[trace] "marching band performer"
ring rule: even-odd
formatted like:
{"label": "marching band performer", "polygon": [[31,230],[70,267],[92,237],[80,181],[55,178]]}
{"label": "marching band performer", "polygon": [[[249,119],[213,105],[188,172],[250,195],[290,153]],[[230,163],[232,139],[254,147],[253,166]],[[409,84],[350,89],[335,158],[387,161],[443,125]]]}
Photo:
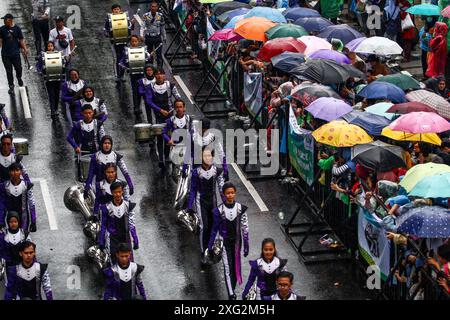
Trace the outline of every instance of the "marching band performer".
{"label": "marching band performer", "polygon": [[67,119],[71,123],[75,121],[76,117],[73,104],[77,101],[82,98],[83,89],[87,86],[87,82],[85,80],[81,80],[79,75],[79,71],[76,69],[70,69],[69,72],[69,80],[63,82],[61,89],[61,102],[65,103]]}
{"label": "marching band performer", "polygon": [[83,88],[82,94],[82,98],[74,103],[74,113],[77,118],[72,120],[77,121],[82,120],[81,111],[82,106],[88,104],[92,106],[94,113],[94,117],[98,120],[103,123],[107,120],[108,114],[106,106],[104,100],[95,96],[94,90],[91,86],[87,86]]}
{"label": "marching band performer", "polygon": [[0,258],[5,259],[6,267],[15,266],[21,262],[20,254],[19,254],[21,246],[26,241],[31,241],[29,234],[29,232],[20,228],[20,214],[14,211],[9,211],[6,218],[7,227],[0,231]]}
{"label": "marching band performer", "polygon": [[143,15],[143,19],[145,26],[145,42],[147,49],[149,53],[156,49],[157,60],[157,64],[158,68],[163,68],[162,47],[162,43],[166,43],[166,34],[164,17],[162,13],[158,12],[159,6],[157,2],[153,1],[150,7],[150,11]]}
{"label": "marching band performer", "polygon": [[82,110],[83,120],[75,121],[71,130],[67,136],[67,140],[71,145],[74,149],[77,154],[86,153],[92,154],[96,152],[99,148],[99,142],[105,134],[103,124],[102,122],[94,118],[94,111],[92,105],[88,104],[82,105]]}
{"label": "marching band performer", "polygon": [[[135,226],[134,214],[133,210],[136,204],[123,199],[123,184],[119,182],[115,182],[111,184],[110,190],[112,194],[112,200],[105,205],[100,205],[101,215],[101,226],[99,236],[99,245],[102,250],[106,249],[111,260],[111,264],[115,264],[117,261],[118,244],[122,243],[126,243],[130,245],[133,240],[133,249],[136,250],[139,248],[139,242]],[[133,256],[131,253],[131,259],[133,262]]]}
{"label": "marching band performer", "polygon": [[[116,68],[115,66],[116,74],[116,82],[125,81],[124,77],[124,70],[120,66],[120,62],[124,57],[125,50],[126,44],[124,43],[115,43],[111,42],[112,51],[114,52],[115,62]],[[110,37],[111,29],[108,16],[106,17],[104,27],[104,34],[106,37]],[[122,9],[119,4],[114,4],[111,8],[112,14],[122,14]],[[131,31],[134,30],[135,25],[135,21],[133,18],[128,24],[129,35],[131,35]]]}
{"label": "marching band performer", "polygon": [[100,205],[104,205],[112,200],[112,196],[110,188],[112,183],[119,182],[123,184],[124,188],[123,199],[130,202],[130,196],[128,184],[117,177],[117,167],[115,163],[107,163],[104,167],[104,173],[105,179],[96,182],[95,195],[94,211],[94,215],[97,215]]}
{"label": "marching band performer", "polygon": [[156,80],[154,75],[155,71],[152,65],[146,65],[144,69],[144,77],[138,81],[138,92],[140,96],[144,99],[145,108],[147,115],[147,119],[149,123],[153,123],[152,110],[157,108],[153,101],[153,90],[152,88],[153,84]]}
{"label": "marching band performer", "polygon": [[21,163],[22,157],[21,155],[15,155],[13,148],[13,138],[11,134],[7,133],[2,136],[0,140],[1,141],[0,156],[0,182],[6,182],[9,178],[9,168],[11,164],[15,163],[19,163],[21,167],[23,179],[28,183],[32,183],[27,172],[24,165]]}
{"label": "marching band performer", "polygon": [[22,166],[16,162],[9,165],[9,171],[10,179],[0,185],[0,194],[1,198],[0,207],[0,225],[5,226],[5,216],[7,211],[16,211],[19,215],[20,228],[27,231],[34,232],[36,231],[36,217],[35,202],[32,187],[33,189],[33,184],[26,181],[22,178]]}
{"label": "marching band performer", "polygon": [[213,224],[213,211],[217,206],[217,201],[216,196],[217,190],[221,191],[224,184],[223,173],[222,169],[216,167],[213,163],[213,152],[205,147],[202,154],[202,165],[196,168],[192,172],[191,183],[187,209],[192,215],[195,202],[195,211],[200,223],[200,235],[199,235],[201,255],[202,258],[201,265],[203,268],[206,264],[204,253],[208,246],[211,235]]}
{"label": "marching band performer", "polygon": [[[143,76],[143,69],[141,73],[133,73],[135,74],[130,73],[130,82],[133,98],[134,113],[136,118],[137,123],[143,122],[141,116],[142,112],[140,106],[141,101],[141,97],[138,90],[139,81]],[[130,36],[130,41],[129,48],[138,48],[140,43],[139,37],[135,35]],[[120,66],[126,70],[129,69],[129,64],[127,61],[127,57],[126,52],[127,48],[124,48],[124,53],[122,59],[119,63]],[[146,63],[150,62],[150,54],[146,53]]]}
{"label": "marching band performer", "polygon": [[[208,147],[214,147],[214,150],[218,150],[219,156],[222,160],[222,164],[224,177],[225,181],[228,181],[229,179],[228,167],[226,159],[226,155],[224,151],[222,143],[217,139],[213,132],[207,132],[210,128],[210,121],[207,117],[201,120],[201,131],[197,130],[194,126],[193,135],[193,143],[203,148]],[[192,150],[192,157],[194,160],[194,155],[195,147]]]}
{"label": "marching band performer", "polygon": [[186,108],[184,100],[175,100],[174,105],[175,115],[171,116],[170,118],[166,120],[166,127],[163,128],[163,132],[162,134],[164,139],[169,146],[172,146],[181,142],[182,141],[174,141],[171,137],[174,132],[179,129],[184,129],[190,132],[192,131],[192,122],[190,116],[186,114]]}
{"label": "marching band performer", "polygon": [[91,160],[89,168],[89,172],[84,188],[84,194],[86,199],[93,182],[94,176],[96,179],[96,181],[101,181],[106,178],[105,175],[105,168],[108,163],[114,163],[116,167],[120,169],[122,173],[125,178],[129,188],[129,194],[133,196],[134,190],[133,183],[131,177],[128,172],[127,166],[126,166],[122,155],[112,150],[113,144],[113,140],[111,136],[105,135],[100,142],[100,150],[94,154],[91,155]]}
{"label": "marching band performer", "polygon": [[236,188],[232,183],[228,182],[222,186],[222,193],[226,200],[214,210],[213,225],[208,247],[208,250],[211,251],[218,232],[223,239],[224,243],[222,254],[222,259],[224,268],[225,280],[230,301],[231,300],[236,300],[235,288],[237,283],[242,284],[241,267],[241,249],[243,243],[244,251],[244,257],[247,257],[249,250],[249,234],[248,219],[246,211],[247,207],[235,201],[236,192]]}
{"label": "marching band performer", "polygon": [[106,279],[106,287],[104,295],[104,300],[147,300],[145,289],[141,276],[142,271],[144,270],[144,266],[135,263],[131,261],[132,251],[130,246],[126,243],[120,243],[117,248],[116,258],[117,263],[110,267],[105,269],[103,273]]}
{"label": "marching band performer", "polygon": [[12,125],[6,113],[5,106],[5,104],[1,104],[0,102],[0,136],[2,136],[12,130]]}
{"label": "marching band performer", "polygon": [[278,258],[274,239],[266,238],[262,242],[260,259],[249,261],[251,268],[250,274],[246,285],[242,295],[242,299],[245,300],[251,288],[257,279],[256,292],[258,300],[270,300],[270,297],[277,292],[276,278],[282,271],[286,271],[287,260]]}
{"label": "marching band performer", "polygon": [[[54,80],[56,79],[48,80],[48,78],[45,82],[45,86],[47,91],[50,107],[52,120],[56,120],[58,117],[58,109],[60,98],[62,80]],[[45,73],[44,72],[44,52],[40,52],[42,53],[38,56],[38,61],[36,67],[37,71],[41,74]],[[48,41],[46,45],[46,53],[55,53],[55,47],[54,42]],[[66,61],[66,59],[63,60]]]}
{"label": "marching band performer", "polygon": [[41,291],[44,291],[46,300],[53,300],[53,296],[48,269],[48,265],[37,262],[35,258],[36,245],[32,242],[25,240],[20,251],[21,262],[18,264],[7,269],[7,284],[4,299],[7,300],[42,300],[42,296]]}
{"label": "marching band performer", "polygon": [[277,292],[273,295],[271,296],[270,300],[304,300],[307,298],[304,296],[300,296],[296,294],[292,291],[293,280],[294,278],[293,274],[287,271],[281,271],[277,276]]}
{"label": "marching band performer", "polygon": [[[156,120],[156,123],[161,124],[165,123],[170,117],[173,112],[172,103],[172,97],[180,101],[181,97],[175,85],[166,80],[164,69],[158,69],[155,74],[156,80],[152,86],[152,99],[153,103],[152,105]],[[157,146],[159,158],[159,167],[163,170],[165,170],[165,162],[169,155],[170,149],[165,147],[165,143],[162,135],[157,137]]]}

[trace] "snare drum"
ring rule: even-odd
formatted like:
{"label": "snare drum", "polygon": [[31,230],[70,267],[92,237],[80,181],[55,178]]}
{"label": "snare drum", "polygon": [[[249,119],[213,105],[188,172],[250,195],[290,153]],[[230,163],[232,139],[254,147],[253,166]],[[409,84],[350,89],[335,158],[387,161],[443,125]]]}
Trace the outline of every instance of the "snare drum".
{"label": "snare drum", "polygon": [[29,153],[29,144],[27,139],[23,138],[14,138],[13,141],[14,146],[16,155],[28,155]]}
{"label": "snare drum", "polygon": [[138,124],[134,125],[135,141],[138,142],[149,142],[151,139],[151,129],[152,125],[147,123],[140,123],[142,124]]}
{"label": "snare drum", "polygon": [[89,168],[91,159],[91,155],[89,154],[84,155],[80,156],[80,161],[79,166],[80,170],[80,174],[79,178],[81,182],[85,182],[87,179],[89,172]]}
{"label": "snare drum", "polygon": [[146,61],[146,52],[147,48],[144,46],[145,47],[133,48],[127,48],[127,59],[128,61],[130,74],[143,74],[144,72],[144,68]]}
{"label": "snare drum", "polygon": [[126,11],[125,13],[115,14],[108,14],[108,17],[110,29],[110,35],[111,41],[115,44],[127,44],[130,36],[129,25],[129,19],[128,14]]}
{"label": "snare drum", "polygon": [[50,81],[58,81],[64,79],[64,60],[62,52],[43,52],[44,69],[45,71],[44,76],[45,80]]}
{"label": "snare drum", "polygon": [[164,126],[165,128],[166,126],[165,122],[164,124],[155,124],[151,126],[151,135],[153,136],[157,136],[162,135],[163,130]]}

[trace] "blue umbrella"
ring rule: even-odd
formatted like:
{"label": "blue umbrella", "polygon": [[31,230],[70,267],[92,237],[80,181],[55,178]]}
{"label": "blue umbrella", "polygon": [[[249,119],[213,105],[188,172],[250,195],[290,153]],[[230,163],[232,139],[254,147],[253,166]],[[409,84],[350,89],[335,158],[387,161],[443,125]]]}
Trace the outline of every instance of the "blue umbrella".
{"label": "blue umbrella", "polygon": [[368,134],[376,136],[380,136],[382,129],[387,126],[392,122],[382,116],[366,112],[353,111],[341,117],[350,124],[358,125],[363,128]]}
{"label": "blue umbrella", "polygon": [[355,39],[363,37],[363,35],[354,29],[349,26],[345,24],[340,24],[342,25],[333,25],[328,27],[317,36],[322,38],[327,39],[327,41],[331,43],[331,39],[335,38],[340,40],[345,44],[346,44]]}
{"label": "blue umbrella", "polygon": [[255,17],[262,17],[277,23],[286,23],[287,21],[286,19],[280,11],[276,9],[274,9],[267,7],[255,7],[249,11],[244,17],[246,18]]}
{"label": "blue umbrella", "polygon": [[386,99],[398,103],[406,102],[407,101],[403,90],[397,86],[390,83],[377,81],[373,81],[368,85],[361,90],[357,95],[358,95],[367,99]]}
{"label": "blue umbrella", "polygon": [[245,15],[246,14],[242,15],[241,15],[233,17],[223,28],[224,29],[231,28],[229,29],[234,29],[236,23],[243,19],[244,19]]}
{"label": "blue umbrella", "polygon": [[362,37],[354,39],[351,41],[347,43],[346,43],[345,47],[346,47],[351,51],[349,52],[354,52],[361,42],[368,38],[365,37],[365,36]]}
{"label": "blue umbrella", "polygon": [[364,111],[374,115],[377,115],[382,116],[389,120],[393,120],[396,116],[396,114],[387,112],[393,105],[393,103],[387,102],[381,102],[370,106],[366,108],[365,109]]}
{"label": "blue umbrella", "polygon": [[423,207],[414,208],[409,210],[398,218],[396,222],[398,226],[398,232],[416,236],[422,238],[441,238],[445,239],[450,237],[450,210],[442,207],[434,206],[425,206]]}
{"label": "blue umbrella", "polygon": [[271,58],[272,65],[276,68],[284,72],[287,72],[305,62],[305,58],[303,54],[299,53],[289,52],[284,52],[280,54]]}
{"label": "blue umbrella", "polygon": [[313,16],[315,17],[302,17],[296,20],[295,20],[294,24],[299,25],[305,28],[308,32],[312,32],[317,33],[315,32],[320,32],[328,27],[333,25],[333,23],[325,18],[321,17]]}
{"label": "blue umbrella", "polygon": [[413,188],[408,195],[417,196],[425,198],[450,198],[450,172],[443,172],[438,174],[425,177],[418,182]]}
{"label": "blue umbrella", "polygon": [[245,8],[238,8],[224,13],[218,17],[218,20],[225,22],[231,21],[230,20],[234,17],[239,16],[247,14],[250,10],[251,9]]}
{"label": "blue umbrella", "polygon": [[317,11],[312,9],[300,7],[296,7],[298,8],[291,8],[284,11],[283,13],[286,19],[288,19],[294,21],[300,18],[309,17],[321,17],[320,13]]}

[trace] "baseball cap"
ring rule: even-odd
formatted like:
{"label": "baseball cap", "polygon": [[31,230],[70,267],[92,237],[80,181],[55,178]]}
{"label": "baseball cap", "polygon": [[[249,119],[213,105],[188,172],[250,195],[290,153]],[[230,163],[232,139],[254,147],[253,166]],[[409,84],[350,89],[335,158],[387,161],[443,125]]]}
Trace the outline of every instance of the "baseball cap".
{"label": "baseball cap", "polygon": [[59,16],[57,16],[53,19],[57,22],[64,21],[64,18],[63,17],[58,15]]}
{"label": "baseball cap", "polygon": [[12,14],[8,13],[3,17],[1,19],[7,20],[5,19],[14,19],[14,16]]}

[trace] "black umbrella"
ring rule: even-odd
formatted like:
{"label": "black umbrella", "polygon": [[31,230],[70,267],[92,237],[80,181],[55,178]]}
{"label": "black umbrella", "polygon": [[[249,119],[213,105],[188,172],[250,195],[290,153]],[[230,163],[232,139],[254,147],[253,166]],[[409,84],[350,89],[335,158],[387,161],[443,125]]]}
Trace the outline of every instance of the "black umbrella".
{"label": "black umbrella", "polygon": [[379,141],[375,141],[367,144],[357,145],[352,148],[352,160],[355,160],[362,165],[370,169],[380,172],[384,172],[389,171],[393,169],[402,167],[406,167],[402,154],[402,148],[397,146],[392,145]]}
{"label": "black umbrella", "polygon": [[344,83],[348,78],[353,77],[364,78],[365,76],[361,71],[350,65],[345,65],[334,62],[335,61],[316,59],[311,59],[302,65],[295,68],[289,72],[300,79],[305,80],[310,80],[314,81],[318,83],[327,84],[335,84]]}
{"label": "black umbrella", "polygon": [[250,5],[245,3],[234,1],[230,1],[228,2],[224,2],[216,4],[212,10],[215,15],[218,16],[228,11],[229,11],[240,8],[246,8],[250,9],[253,7]]}
{"label": "black umbrella", "polygon": [[300,101],[304,107],[306,107],[318,98],[323,97],[332,97],[338,99],[342,99],[333,89],[327,86],[322,85],[318,84],[307,83],[303,83],[293,88],[291,92],[291,96],[295,99]]}

